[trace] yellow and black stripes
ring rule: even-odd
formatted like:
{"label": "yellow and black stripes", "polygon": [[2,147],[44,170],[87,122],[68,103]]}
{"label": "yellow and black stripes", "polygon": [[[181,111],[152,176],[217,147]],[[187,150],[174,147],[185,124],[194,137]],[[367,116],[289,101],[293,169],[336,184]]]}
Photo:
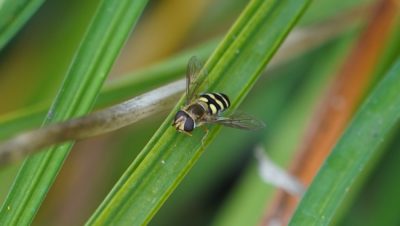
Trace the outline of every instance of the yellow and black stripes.
{"label": "yellow and black stripes", "polygon": [[198,100],[207,104],[208,109],[209,113],[214,115],[227,109],[230,105],[230,101],[228,97],[225,94],[221,93],[216,93],[212,92],[214,93],[207,93],[201,94]]}

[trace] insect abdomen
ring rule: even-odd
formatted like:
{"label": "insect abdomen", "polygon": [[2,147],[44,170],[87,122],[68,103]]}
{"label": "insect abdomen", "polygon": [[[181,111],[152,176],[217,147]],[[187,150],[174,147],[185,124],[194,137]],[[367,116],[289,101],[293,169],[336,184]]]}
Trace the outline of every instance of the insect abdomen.
{"label": "insect abdomen", "polygon": [[230,106],[230,101],[226,94],[220,93],[203,93],[205,94],[201,94],[198,100],[207,104],[208,109],[209,113],[214,115],[225,110]]}

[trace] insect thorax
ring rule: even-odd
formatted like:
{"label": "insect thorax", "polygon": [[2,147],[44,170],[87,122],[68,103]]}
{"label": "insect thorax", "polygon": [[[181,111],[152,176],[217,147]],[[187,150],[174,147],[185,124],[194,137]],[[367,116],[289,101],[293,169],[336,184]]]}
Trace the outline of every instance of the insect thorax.
{"label": "insect thorax", "polygon": [[214,115],[219,113],[225,110],[230,106],[230,101],[226,94],[220,93],[216,93],[212,92],[214,93],[204,93],[199,96],[198,101],[204,103],[207,107],[207,109],[208,113]]}
{"label": "insect thorax", "polygon": [[196,101],[196,102],[188,106],[187,105],[186,111],[190,113],[193,117],[196,120],[201,118],[206,114],[208,109],[207,104],[206,104],[202,102]]}

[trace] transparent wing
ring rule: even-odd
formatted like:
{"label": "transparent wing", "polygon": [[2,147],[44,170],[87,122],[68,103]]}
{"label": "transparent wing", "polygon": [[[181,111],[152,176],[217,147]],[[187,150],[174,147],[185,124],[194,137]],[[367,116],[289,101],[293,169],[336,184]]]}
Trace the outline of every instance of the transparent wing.
{"label": "transparent wing", "polygon": [[214,123],[222,125],[229,127],[247,130],[256,130],[264,128],[266,126],[264,122],[258,119],[257,119],[250,115],[243,113],[237,113],[227,117],[222,117],[216,116],[208,120],[207,123]]}
{"label": "transparent wing", "polygon": [[199,59],[194,56],[190,58],[190,59],[187,66],[186,81],[186,104],[188,104],[192,102],[197,92],[199,87],[199,83],[197,79],[202,73],[207,74],[207,71],[204,69],[202,70],[203,65]]}

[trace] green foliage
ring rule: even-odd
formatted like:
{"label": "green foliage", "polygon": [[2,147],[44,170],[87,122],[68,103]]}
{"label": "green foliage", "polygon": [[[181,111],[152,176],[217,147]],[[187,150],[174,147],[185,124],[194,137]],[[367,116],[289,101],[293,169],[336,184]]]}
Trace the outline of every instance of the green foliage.
{"label": "green foliage", "polygon": [[[199,21],[194,21],[180,47],[185,47],[184,51],[105,82],[118,54],[148,1],[118,1],[92,0],[91,4],[76,1],[91,10],[84,10],[75,16],[76,22],[62,23],[66,30],[85,30],[84,36],[77,32],[75,39],[44,34],[51,54],[33,53],[47,68],[46,75],[37,78],[33,72],[30,80],[17,80],[15,96],[4,94],[4,106],[15,101],[22,106],[10,113],[0,116],[0,138],[4,139],[28,129],[87,114],[94,108],[101,108],[135,96],[182,77],[185,72],[187,60],[194,55],[208,60],[205,66],[209,72],[208,76],[200,78],[201,90],[224,92],[230,96],[232,106],[227,115],[238,109],[255,115],[267,123],[267,129],[249,133],[210,125],[207,132],[199,128],[195,130],[192,137],[177,133],[170,125],[175,112],[183,105],[183,97],[160,126],[161,117],[144,121],[110,135],[106,150],[114,158],[105,165],[98,165],[91,159],[86,163],[95,169],[102,181],[100,187],[93,190],[80,202],[89,203],[82,215],[75,214],[76,222],[92,225],[142,225],[148,223],[156,225],[256,225],[264,214],[276,189],[260,180],[251,150],[256,143],[262,142],[271,158],[280,165],[288,166],[310,122],[315,106],[350,48],[349,42],[358,34],[354,30],[317,49],[302,55],[279,67],[266,72],[266,78],[259,78],[265,67],[295,24],[305,26],[339,15],[354,7],[361,8],[371,4],[371,0],[344,1],[324,0],[251,0],[243,10],[244,1],[232,2],[228,0],[210,4]],[[398,142],[394,139],[398,134],[400,97],[396,90],[400,80],[400,60],[383,79],[376,75],[377,85],[364,103],[303,199],[292,221],[291,225],[373,225],[379,223],[389,225],[398,223],[398,182],[394,179],[398,170]],[[68,191],[85,190],[85,183],[81,181],[74,189],[69,189],[68,178],[57,176],[74,143],[69,143],[50,148],[39,154],[28,158],[20,169],[2,206],[0,216],[0,225],[41,225],[49,219],[65,214],[64,219],[68,218],[73,211],[63,209],[68,207]],[[38,10],[44,1],[40,0],[0,0],[0,72],[4,78],[13,77],[1,66],[21,62],[24,58],[12,58],[14,45],[12,40],[29,20],[38,21],[35,28],[29,28],[22,36],[30,38],[29,32],[36,31],[41,20],[58,19],[57,15],[45,14]],[[397,25],[374,69],[376,74],[383,74],[393,63],[400,52],[398,39],[400,33]],[[189,37],[202,40],[204,34],[222,30],[228,21],[236,21],[223,39],[213,38],[193,48]],[[15,173],[16,165],[0,171],[0,200]],[[144,46],[136,46],[134,56],[144,57],[154,42],[164,42],[164,37],[155,35]],[[149,26],[147,18],[158,12],[159,3],[149,4],[141,25]],[[65,188],[46,197],[56,177]],[[36,81],[37,89],[21,91],[29,81]],[[59,86],[53,72],[62,73],[63,84]],[[174,27],[158,28],[169,34],[174,34]],[[54,55],[64,55],[64,67]],[[29,49],[22,48],[20,55],[30,55]],[[177,14],[170,16],[171,21],[184,18]],[[130,38],[140,37],[143,27]],[[28,97],[24,100],[18,100],[19,95],[26,93]],[[64,225],[76,225],[65,219]],[[77,213],[82,203],[75,203]],[[79,177],[74,170],[69,176]],[[33,221],[38,211],[40,220]],[[182,13],[178,5],[174,5],[176,11]],[[92,17],[90,25],[83,21]],[[57,89],[57,97],[51,94]],[[235,18],[241,8],[241,15]],[[45,198],[50,202],[42,204]],[[88,148],[98,149],[95,145]]]}

